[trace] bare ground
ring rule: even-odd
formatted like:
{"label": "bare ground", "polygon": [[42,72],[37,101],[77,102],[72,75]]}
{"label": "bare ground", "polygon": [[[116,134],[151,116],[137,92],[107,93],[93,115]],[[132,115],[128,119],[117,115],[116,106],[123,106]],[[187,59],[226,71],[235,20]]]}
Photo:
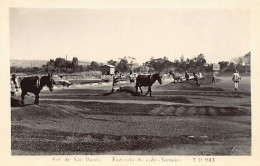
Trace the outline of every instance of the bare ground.
{"label": "bare ground", "polygon": [[152,89],[152,93],[153,97],[146,97],[142,95],[134,95],[134,84],[125,84],[120,92],[110,93],[111,87],[79,88],[71,88],[56,90],[51,93],[47,91],[42,91],[40,99],[40,105],[32,105],[33,101],[33,95],[26,98],[27,105],[21,107],[19,97],[12,98],[12,140],[12,155],[40,155],[63,154],[137,154],[145,155],[149,154],[154,155],[251,155],[251,105],[250,80],[244,80],[239,91],[232,90],[232,85],[226,77],[218,80],[216,84],[207,84],[197,87],[191,82],[187,82],[175,84],[169,82],[162,85],[155,84]]}

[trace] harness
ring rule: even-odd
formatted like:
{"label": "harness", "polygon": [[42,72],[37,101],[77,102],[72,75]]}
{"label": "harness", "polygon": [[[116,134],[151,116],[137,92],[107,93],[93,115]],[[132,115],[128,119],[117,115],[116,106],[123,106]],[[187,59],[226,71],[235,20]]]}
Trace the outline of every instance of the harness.
{"label": "harness", "polygon": [[40,86],[40,79],[39,76],[36,82],[36,87],[39,88]]}

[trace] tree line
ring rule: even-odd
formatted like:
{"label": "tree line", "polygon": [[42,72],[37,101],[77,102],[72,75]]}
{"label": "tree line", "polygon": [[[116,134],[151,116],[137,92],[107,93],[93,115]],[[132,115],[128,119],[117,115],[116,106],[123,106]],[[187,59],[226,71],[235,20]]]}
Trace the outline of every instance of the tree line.
{"label": "tree line", "polygon": [[[162,72],[166,73],[172,70],[180,73],[185,71],[196,72],[213,72],[213,63],[208,63],[204,55],[200,54],[196,57],[189,59],[184,57],[182,54],[179,59],[176,59],[172,61],[166,57],[160,58],[156,58],[158,59],[152,57],[141,65],[139,65],[135,62],[135,58],[131,57],[124,57],[117,61],[112,59],[106,62],[107,64],[115,66],[115,70],[122,73],[133,72],[141,73],[148,72],[148,73],[155,72]],[[44,65],[40,68],[36,67],[29,68],[29,67],[24,68],[20,67],[11,66],[11,73],[35,73],[48,72],[50,71],[60,73],[72,73],[90,71],[99,71],[103,64],[93,61],[87,66],[79,65],[78,62],[78,58],[74,57],[72,61],[68,61],[63,58],[56,58],[55,60],[51,59]],[[227,72],[234,72],[235,69],[239,70],[240,73],[250,73],[251,53],[250,51],[243,56],[234,59],[230,61],[222,61],[218,63],[220,66],[220,72],[224,73]]]}

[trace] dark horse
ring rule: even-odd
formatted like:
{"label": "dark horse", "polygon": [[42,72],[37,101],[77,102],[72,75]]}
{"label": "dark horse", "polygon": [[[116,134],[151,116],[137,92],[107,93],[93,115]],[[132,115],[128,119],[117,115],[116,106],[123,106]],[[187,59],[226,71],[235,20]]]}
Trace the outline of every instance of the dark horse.
{"label": "dark horse", "polygon": [[136,93],[138,93],[138,86],[140,89],[142,94],[142,90],[141,87],[144,86],[148,86],[148,90],[146,94],[145,93],[145,97],[150,91],[150,98],[151,96],[151,87],[156,80],[161,84],[162,84],[161,76],[157,73],[156,74],[150,75],[138,75],[136,79]]}
{"label": "dark horse", "polygon": [[22,101],[22,105],[24,105],[24,98],[28,91],[34,94],[35,95],[35,99],[34,104],[39,104],[39,94],[44,86],[46,85],[48,86],[50,91],[53,91],[53,85],[54,81],[52,77],[52,74],[48,74],[48,76],[42,76],[40,79],[38,76],[28,77],[23,78],[20,83],[21,88],[22,92],[21,95]]}
{"label": "dark horse", "polygon": [[179,82],[181,81],[181,77],[180,76],[176,76],[172,71],[168,72],[171,74],[169,75],[172,75],[174,80],[174,84],[176,81]]}

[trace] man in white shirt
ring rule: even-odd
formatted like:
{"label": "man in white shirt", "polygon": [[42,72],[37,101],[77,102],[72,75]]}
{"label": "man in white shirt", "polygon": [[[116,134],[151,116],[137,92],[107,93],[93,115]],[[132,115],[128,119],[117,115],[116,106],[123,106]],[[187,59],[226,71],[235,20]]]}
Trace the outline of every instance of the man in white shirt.
{"label": "man in white shirt", "polygon": [[[118,85],[119,86],[117,83],[120,81],[121,75],[121,73],[120,75],[118,71],[115,71],[115,74],[113,76],[112,91],[113,92],[115,90],[119,89]],[[115,87],[116,86],[118,87]]]}
{"label": "man in white shirt", "polygon": [[240,82],[241,78],[237,70],[235,70],[235,74],[234,72],[232,79],[235,84],[235,90],[239,89],[238,88],[239,80]]}
{"label": "man in white shirt", "polygon": [[199,81],[199,75],[194,72],[193,71],[194,79],[195,83],[199,86],[200,86]]}

